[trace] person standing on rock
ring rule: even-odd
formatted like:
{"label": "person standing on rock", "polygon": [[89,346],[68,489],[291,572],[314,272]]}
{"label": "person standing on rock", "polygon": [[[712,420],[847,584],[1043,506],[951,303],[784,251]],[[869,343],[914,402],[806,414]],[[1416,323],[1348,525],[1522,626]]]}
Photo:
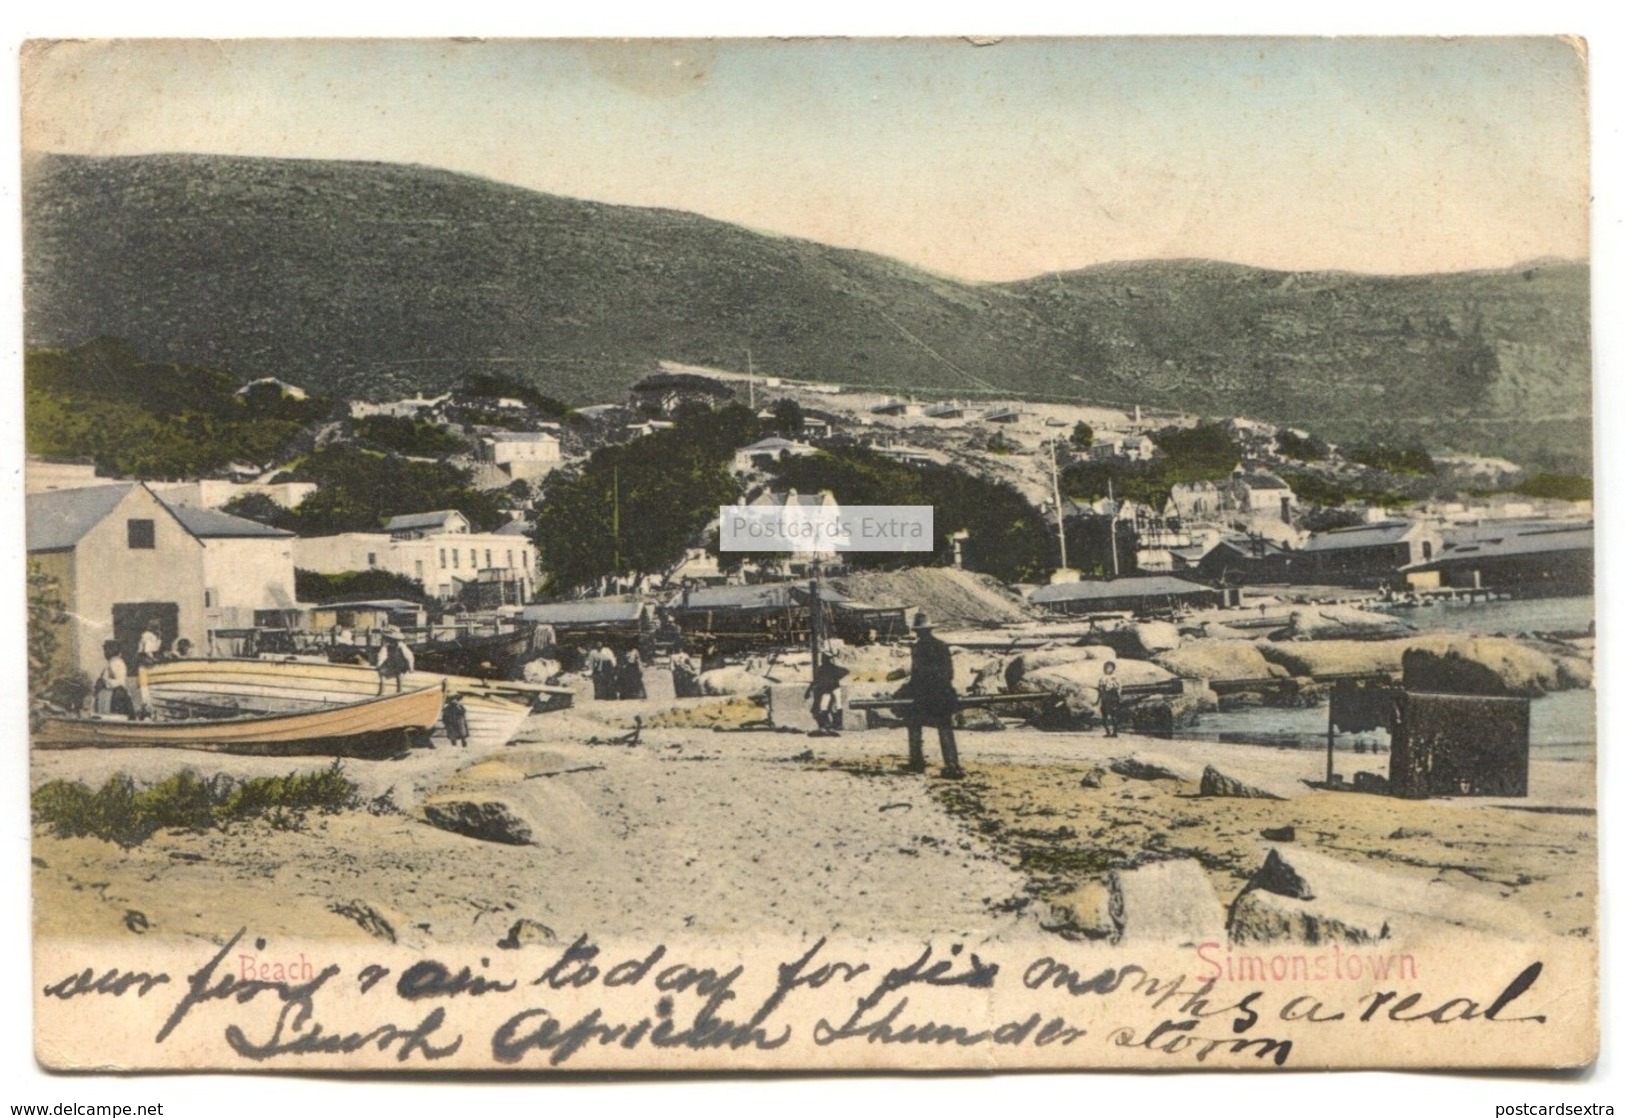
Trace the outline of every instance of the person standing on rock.
{"label": "person standing on rock", "polygon": [[1121,681],[1116,677],[1116,661],[1109,660],[1104,663],[1098,688],[1100,717],[1105,736],[1114,737],[1118,735],[1118,723],[1121,704]]}
{"label": "person standing on rock", "polygon": [[914,625],[916,639],[913,647],[909,680],[896,694],[911,700],[905,711],[909,750],[908,771],[924,772],[926,768],[923,740],[924,727],[929,726],[936,728],[943,760],[942,777],[950,779],[962,779],[952,721],[958,707],[958,696],[953,685],[953,660],[950,648],[934,634],[926,614],[920,613]]}

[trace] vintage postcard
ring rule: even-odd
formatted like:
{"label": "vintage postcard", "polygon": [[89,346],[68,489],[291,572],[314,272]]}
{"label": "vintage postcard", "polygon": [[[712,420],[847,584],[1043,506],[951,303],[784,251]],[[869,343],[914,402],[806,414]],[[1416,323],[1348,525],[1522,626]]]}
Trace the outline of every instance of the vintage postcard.
{"label": "vintage postcard", "polygon": [[35,1054],[48,1069],[467,1070],[1579,1068],[1598,1054],[1598,840],[1586,45],[1565,38],[1038,39],[33,41],[22,52],[28,697]]}

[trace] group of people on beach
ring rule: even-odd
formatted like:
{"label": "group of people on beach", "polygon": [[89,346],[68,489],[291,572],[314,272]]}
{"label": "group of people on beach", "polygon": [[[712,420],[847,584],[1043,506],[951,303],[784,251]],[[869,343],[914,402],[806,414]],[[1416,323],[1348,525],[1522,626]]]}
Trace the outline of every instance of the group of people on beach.
{"label": "group of people on beach", "polygon": [[619,658],[607,644],[587,654],[586,665],[592,681],[595,700],[608,700],[642,699],[647,697],[641,657],[636,648],[629,649]]}
{"label": "group of people on beach", "polygon": [[[139,669],[166,661],[190,658],[192,651],[191,641],[186,638],[177,639],[171,648],[162,638],[160,621],[154,620],[147,624],[137,641],[133,658],[127,657],[122,643],[116,640],[103,641],[104,665],[92,687],[92,708],[97,715],[121,715],[129,719],[144,720],[152,717],[152,705],[145,687],[139,683]],[[132,677],[132,665],[137,673]]]}

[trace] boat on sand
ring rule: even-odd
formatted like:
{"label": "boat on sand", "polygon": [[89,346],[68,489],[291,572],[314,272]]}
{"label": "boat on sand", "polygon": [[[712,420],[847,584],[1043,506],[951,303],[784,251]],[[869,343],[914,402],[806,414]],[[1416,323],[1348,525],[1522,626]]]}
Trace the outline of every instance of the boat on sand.
{"label": "boat on sand", "polygon": [[42,749],[168,747],[265,756],[297,756],[324,755],[378,759],[401,755],[439,719],[444,693],[443,687],[425,687],[316,709],[269,715],[242,714],[235,717],[137,721],[108,717],[44,717],[32,736],[33,746]]}

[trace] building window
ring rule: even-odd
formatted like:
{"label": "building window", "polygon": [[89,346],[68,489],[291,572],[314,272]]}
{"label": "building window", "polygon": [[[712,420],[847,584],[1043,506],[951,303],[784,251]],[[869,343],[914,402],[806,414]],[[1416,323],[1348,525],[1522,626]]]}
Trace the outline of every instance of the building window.
{"label": "building window", "polygon": [[490,549],[485,549],[485,567],[488,569],[493,566],[492,559],[492,553]]}
{"label": "building window", "polygon": [[1422,558],[1424,562],[1429,561],[1433,558],[1433,551],[1431,541],[1421,541]]}
{"label": "building window", "polygon": [[510,550],[506,552],[506,562],[505,564],[507,568],[512,569],[514,565],[513,558],[513,552]]}
{"label": "building window", "polygon": [[155,549],[155,521],[151,519],[128,519],[127,524],[127,541],[129,549]]}
{"label": "building window", "polygon": [[457,569],[459,566],[459,549],[455,548],[451,550],[452,565],[453,569]]}
{"label": "building window", "polygon": [[206,609],[212,608],[213,604],[213,596],[212,591],[206,589],[204,593],[204,605]]}
{"label": "building window", "polygon": [[377,560],[376,553],[369,552],[367,555],[367,564],[369,567],[373,567],[377,566]]}
{"label": "building window", "polygon": [[422,560],[416,560],[414,564],[416,577],[420,582],[423,578],[424,574],[424,564]]}
{"label": "building window", "polygon": [[445,548],[441,548],[439,551],[439,563],[440,569],[445,569],[447,566],[447,553]]}

